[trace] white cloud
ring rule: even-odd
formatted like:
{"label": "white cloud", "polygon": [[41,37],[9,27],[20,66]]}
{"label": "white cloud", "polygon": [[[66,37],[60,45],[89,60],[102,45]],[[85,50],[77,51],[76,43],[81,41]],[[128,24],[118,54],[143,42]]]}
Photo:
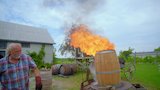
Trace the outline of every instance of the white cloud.
{"label": "white cloud", "polygon": [[[70,2],[66,0],[35,0],[31,1],[27,0],[18,0],[14,1],[6,0],[2,0],[0,3],[0,20],[14,22],[22,24],[30,25],[43,28],[47,28],[54,40],[59,44],[62,42],[65,35],[65,31],[70,28],[71,25],[75,23],[83,23],[89,26],[93,32],[102,36],[109,38],[110,41],[115,43],[117,47],[117,50],[126,49],[124,48],[133,47],[138,51],[145,50],[150,50],[155,48],[160,45],[160,40],[158,40],[160,31],[160,5],[159,7],[160,1],[156,0],[122,0],[100,0],[102,1],[96,0],[70,0]],[[143,45],[147,45],[144,48]],[[58,48],[58,44],[56,47]]]}

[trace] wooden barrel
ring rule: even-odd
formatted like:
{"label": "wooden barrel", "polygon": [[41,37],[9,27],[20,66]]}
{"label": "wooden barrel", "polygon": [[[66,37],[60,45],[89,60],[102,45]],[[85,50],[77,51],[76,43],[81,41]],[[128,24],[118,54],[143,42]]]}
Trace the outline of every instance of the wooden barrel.
{"label": "wooden barrel", "polygon": [[52,76],[51,71],[42,71],[40,72],[41,76],[42,84],[43,85],[42,90],[52,90]]}
{"label": "wooden barrel", "polygon": [[70,66],[72,70],[73,74],[76,73],[77,69],[77,64],[70,64]]}
{"label": "wooden barrel", "polygon": [[111,85],[115,85],[119,84],[121,79],[120,78],[120,67],[119,63],[118,58],[115,51],[113,50],[107,50],[105,51],[101,51],[96,53],[95,57],[95,61],[96,75],[97,80],[99,85],[102,86]]}
{"label": "wooden barrel", "polygon": [[71,75],[75,73],[77,68],[76,64],[63,64],[62,66],[61,64],[60,70],[60,74],[65,75]]}
{"label": "wooden barrel", "polygon": [[60,70],[61,64],[56,64],[52,66],[52,75],[56,75],[60,73]]}

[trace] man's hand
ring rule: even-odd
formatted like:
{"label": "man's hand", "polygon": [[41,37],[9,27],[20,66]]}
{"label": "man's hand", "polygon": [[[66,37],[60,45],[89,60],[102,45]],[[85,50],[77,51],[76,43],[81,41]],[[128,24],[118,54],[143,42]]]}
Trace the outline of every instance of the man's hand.
{"label": "man's hand", "polygon": [[42,86],[41,77],[40,76],[36,76],[35,78],[36,82],[36,90],[42,90]]}

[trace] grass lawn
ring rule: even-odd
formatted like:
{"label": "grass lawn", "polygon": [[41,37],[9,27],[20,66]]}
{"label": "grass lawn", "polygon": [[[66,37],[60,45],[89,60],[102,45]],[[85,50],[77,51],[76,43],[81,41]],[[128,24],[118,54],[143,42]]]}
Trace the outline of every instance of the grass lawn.
{"label": "grass lawn", "polygon": [[160,90],[160,66],[159,68],[157,64],[152,64],[147,63],[143,64],[136,64],[136,71],[134,77],[134,78],[131,82],[135,83],[133,82],[139,83],[141,84],[149,90]]}
{"label": "grass lawn", "polygon": [[80,90],[80,86],[82,81],[85,79],[85,75],[81,72],[77,73],[71,76],[64,77],[56,76],[58,75],[53,76],[53,90]]}
{"label": "grass lawn", "polygon": [[[56,75],[53,75],[52,80],[52,89],[50,90],[80,90],[81,82],[83,82],[84,81],[86,77],[84,72],[78,72],[73,75],[69,76],[64,76],[64,77]],[[35,89],[35,84],[34,77],[31,77],[30,80],[30,90],[35,90],[34,87]]]}
{"label": "grass lawn", "polygon": [[[136,71],[134,75],[134,79],[131,81],[129,82],[134,83],[138,83],[145,87],[148,90],[160,90],[160,65],[158,68],[158,65],[154,64],[150,64],[144,63],[146,64],[137,64],[136,67]],[[51,90],[80,90],[80,86],[81,82],[85,80],[86,76],[84,75],[87,75],[83,72],[77,72],[77,73],[71,76],[66,77],[62,77],[55,75],[51,78],[53,78],[53,86],[52,84],[53,89]],[[31,80],[31,90],[34,90],[33,84],[34,86],[34,82],[33,78],[29,79]]]}
{"label": "grass lawn", "polygon": [[[145,87],[146,88],[148,89],[146,90],[160,90],[160,67],[157,66],[159,65],[154,64],[150,64],[147,63],[143,64],[137,64],[136,67],[136,71],[134,75],[134,79],[131,81],[129,82],[134,83],[138,83]],[[61,84],[65,85],[62,87],[67,89],[65,90],[79,90],[80,88],[80,84],[85,78],[85,74],[79,73],[78,73],[73,76],[69,76],[68,78],[64,78],[57,76],[55,76],[53,77],[55,81],[60,81],[64,82]],[[53,90],[61,90],[56,88],[56,87],[54,87],[55,89]]]}

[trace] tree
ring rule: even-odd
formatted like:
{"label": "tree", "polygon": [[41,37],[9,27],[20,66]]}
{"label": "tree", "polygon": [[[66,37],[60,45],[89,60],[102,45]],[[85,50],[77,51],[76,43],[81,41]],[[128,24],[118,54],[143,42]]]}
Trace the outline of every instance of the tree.
{"label": "tree", "polygon": [[133,53],[131,52],[135,49],[131,49],[129,46],[129,49],[125,51],[120,51],[119,58],[121,58],[125,60],[125,61],[131,58],[130,55]]}
{"label": "tree", "polygon": [[73,56],[77,57],[76,56],[76,53],[78,49],[79,48],[76,48],[70,45],[70,41],[71,41],[70,35],[75,31],[76,31],[79,26],[80,25],[73,24],[75,25],[72,25],[70,30],[68,30],[70,31],[66,33],[66,36],[64,41],[60,46],[59,50],[61,54],[61,55],[65,55],[69,53]]}
{"label": "tree", "polygon": [[155,49],[153,50],[155,51],[160,51],[160,47],[159,47]]}
{"label": "tree", "polygon": [[71,47],[68,40],[64,40],[66,41],[60,45],[62,46],[60,46],[59,50],[61,53],[61,55],[66,55],[67,53],[71,53],[72,56],[75,56],[76,49],[72,46]]}

